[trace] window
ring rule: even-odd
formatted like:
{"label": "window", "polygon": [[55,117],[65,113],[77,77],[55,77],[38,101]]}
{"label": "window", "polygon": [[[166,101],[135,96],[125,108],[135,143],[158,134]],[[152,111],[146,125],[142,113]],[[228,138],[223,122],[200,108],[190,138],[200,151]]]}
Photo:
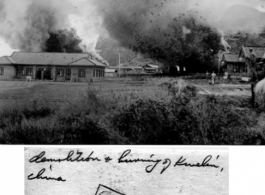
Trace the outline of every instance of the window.
{"label": "window", "polygon": [[0,75],[4,75],[4,67],[0,67]]}
{"label": "window", "polygon": [[57,76],[60,77],[64,77],[64,69],[57,69]]}
{"label": "window", "polygon": [[66,69],[66,75],[67,77],[71,77],[71,69]]}
{"label": "window", "polygon": [[97,70],[93,69],[93,77],[96,77],[96,71]]}
{"label": "window", "polygon": [[85,77],[85,69],[79,69],[78,72],[78,77]]}
{"label": "window", "polygon": [[33,74],[33,69],[31,68],[26,68],[26,76],[32,76]]}
{"label": "window", "polygon": [[25,71],[23,67],[19,67],[17,73],[19,75],[25,75]]}

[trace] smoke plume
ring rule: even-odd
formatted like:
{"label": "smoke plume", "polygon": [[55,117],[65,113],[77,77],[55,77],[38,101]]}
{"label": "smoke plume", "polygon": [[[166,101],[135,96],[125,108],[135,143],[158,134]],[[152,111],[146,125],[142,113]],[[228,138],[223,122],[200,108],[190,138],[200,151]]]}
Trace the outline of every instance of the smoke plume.
{"label": "smoke plume", "polygon": [[[96,3],[99,9],[99,13],[104,16],[104,21],[105,27],[113,38],[119,40],[122,46],[130,44],[134,41],[131,36],[132,32],[140,29],[141,33],[154,33],[153,29],[157,26],[162,30],[166,30],[168,24],[176,17],[182,18],[193,17],[197,22],[217,30],[220,26],[220,21],[231,7],[237,5],[243,5],[248,6],[256,10],[265,11],[265,5],[264,0],[213,0],[161,0],[136,0],[132,1],[128,0],[106,0]],[[246,27],[240,30],[247,33],[258,32],[262,30],[261,26],[256,26],[256,29],[250,29]],[[245,20],[243,19],[250,20],[242,12],[240,19]],[[230,31],[234,32],[234,26],[228,26]],[[222,38],[222,44],[224,44],[224,40]],[[263,18],[265,20],[265,12]],[[265,22],[263,26],[265,28]]]}
{"label": "smoke plume", "polygon": [[[0,36],[9,46],[15,50],[32,51],[46,51],[46,41],[50,38],[51,34],[57,34],[61,31],[75,29],[77,35],[81,41],[78,45],[83,51],[89,52],[98,55],[95,48],[102,31],[106,31],[114,40],[118,41],[121,46],[126,47],[135,44],[136,35],[147,35],[155,41],[159,41],[164,31],[167,35],[168,25],[172,25],[172,21],[177,19],[180,23],[188,18],[193,18],[200,24],[211,28],[218,33],[218,28],[223,17],[232,6],[238,5],[244,5],[260,11],[261,21],[254,31],[259,33],[265,25],[261,25],[265,18],[265,4],[264,0],[191,0],[88,0],[18,0],[0,0]],[[180,25],[182,32],[184,38],[190,34],[190,28],[184,25]],[[223,36],[219,33],[221,43],[225,44]],[[248,32],[254,28],[243,28],[242,31]],[[240,17],[247,20],[243,13]],[[229,30],[233,30],[233,26],[229,26]]]}
{"label": "smoke plume", "polygon": [[[55,35],[59,37],[63,45],[64,49],[72,45],[74,49],[68,48],[70,50],[81,50],[92,53],[96,55],[95,47],[99,34],[101,23],[100,17],[96,17],[95,8],[90,1],[57,0],[56,1],[50,0],[4,0],[0,0],[0,36],[12,49],[17,50],[37,52],[50,50],[47,47],[47,40],[53,37],[50,35]],[[81,39],[78,45],[72,44],[77,40]],[[71,30],[75,28],[74,32]]]}

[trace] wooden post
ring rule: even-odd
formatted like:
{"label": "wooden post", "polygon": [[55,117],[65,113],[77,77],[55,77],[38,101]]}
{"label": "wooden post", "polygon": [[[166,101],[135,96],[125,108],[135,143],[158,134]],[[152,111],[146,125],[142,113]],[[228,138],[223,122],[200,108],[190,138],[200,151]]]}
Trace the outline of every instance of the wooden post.
{"label": "wooden post", "polygon": [[254,92],[256,84],[254,81],[252,81],[251,86],[251,95],[252,93],[251,99],[252,107],[255,107],[255,90]]}

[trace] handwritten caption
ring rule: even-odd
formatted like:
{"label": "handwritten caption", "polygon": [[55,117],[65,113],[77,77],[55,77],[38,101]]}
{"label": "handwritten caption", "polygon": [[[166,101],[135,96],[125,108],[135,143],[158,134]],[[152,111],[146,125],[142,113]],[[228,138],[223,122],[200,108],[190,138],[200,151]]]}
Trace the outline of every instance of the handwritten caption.
{"label": "handwritten caption", "polygon": [[[114,161],[117,163],[124,163],[128,164],[135,163],[149,163],[145,168],[145,173],[151,173],[157,168],[158,170],[159,165],[162,165],[160,169],[160,174],[163,174],[168,168],[173,167],[182,166],[190,168],[207,168],[220,169],[221,173],[223,170],[223,168],[211,162],[215,158],[211,155],[208,155],[201,161],[194,163],[188,162],[188,160],[183,156],[178,157],[177,160],[173,160],[170,158],[156,158],[155,154],[151,154],[150,156],[145,158],[133,157],[131,149],[126,149],[128,150],[123,151],[121,155],[117,158],[114,158],[110,156],[106,156],[102,158],[98,157],[94,154],[93,150],[88,156],[84,157],[84,153],[78,150],[77,151],[71,150],[65,158],[50,158],[46,157],[46,153],[47,152],[43,151],[29,159],[29,163],[59,163],[64,162],[71,163],[94,162],[101,162],[108,163]],[[27,176],[28,180],[33,180],[37,179],[50,180],[64,182],[67,180],[60,176],[58,177],[53,177],[45,176],[46,169],[42,168],[37,174],[32,173]],[[220,155],[216,156],[216,160],[220,159]],[[52,172],[52,165],[50,165],[50,169]]]}

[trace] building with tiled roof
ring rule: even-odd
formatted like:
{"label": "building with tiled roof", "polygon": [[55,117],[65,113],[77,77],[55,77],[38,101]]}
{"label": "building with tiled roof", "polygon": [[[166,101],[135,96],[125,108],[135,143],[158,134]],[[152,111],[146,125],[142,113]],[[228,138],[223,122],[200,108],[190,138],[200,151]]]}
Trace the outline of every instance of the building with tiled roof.
{"label": "building with tiled roof", "polygon": [[93,79],[103,78],[106,65],[95,59],[92,59],[90,55],[86,53],[43,53],[21,52],[15,52],[10,56],[6,56],[0,57],[0,80],[8,80],[19,79],[23,80],[29,77],[34,80],[42,80],[65,81],[80,82],[89,81]]}
{"label": "building with tiled roof", "polygon": [[221,67],[223,72],[228,72],[229,74],[246,73],[247,69],[245,63],[243,62],[239,59],[239,55],[234,53],[223,53],[221,61]]}
{"label": "building with tiled roof", "polygon": [[255,46],[242,46],[239,54],[239,57],[242,57],[244,59],[250,57],[250,49],[252,49],[254,54],[256,55],[257,60],[259,60],[265,58],[265,47]]}
{"label": "building with tiled roof", "polygon": [[250,55],[250,50],[252,49],[254,54],[256,55],[256,68],[259,73],[259,71],[263,72],[265,67],[264,63],[265,59],[265,47],[257,46],[242,46],[239,55],[239,59],[246,64],[247,68],[248,75],[252,74],[251,73],[250,67],[251,67],[250,63],[251,63],[249,59]]}

